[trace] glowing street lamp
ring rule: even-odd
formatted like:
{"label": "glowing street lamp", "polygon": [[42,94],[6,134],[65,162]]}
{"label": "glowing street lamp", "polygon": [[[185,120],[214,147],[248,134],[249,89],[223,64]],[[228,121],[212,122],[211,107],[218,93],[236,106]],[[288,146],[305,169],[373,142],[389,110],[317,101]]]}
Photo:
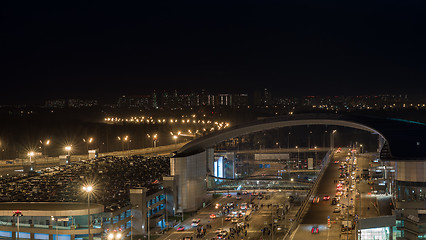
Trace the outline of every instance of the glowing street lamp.
{"label": "glowing street lamp", "polygon": [[67,155],[70,155],[70,151],[72,150],[72,146],[70,145],[66,146],[65,145],[65,149],[64,147],[65,151],[67,151]]}
{"label": "glowing street lamp", "polygon": [[30,159],[30,163],[32,163],[32,157],[36,154],[32,151],[28,152],[27,155],[28,155]]}
{"label": "glowing street lamp", "polygon": [[173,138],[175,142],[176,145],[177,143],[178,136],[176,135],[174,135]]}
{"label": "glowing street lamp", "polygon": [[158,139],[158,135],[156,134],[154,134],[153,137],[153,147],[155,148],[157,144]]}
{"label": "glowing street lamp", "polygon": [[83,186],[82,190],[87,193],[88,199],[88,239],[90,240],[90,231],[91,225],[90,208],[90,196],[93,190],[93,186],[91,185],[85,185],[87,186]]}

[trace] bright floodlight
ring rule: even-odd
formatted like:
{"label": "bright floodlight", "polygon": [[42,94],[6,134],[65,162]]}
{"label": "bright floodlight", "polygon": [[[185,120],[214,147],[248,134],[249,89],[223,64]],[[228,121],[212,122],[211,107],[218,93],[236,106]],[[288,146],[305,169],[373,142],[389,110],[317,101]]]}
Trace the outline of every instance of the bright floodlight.
{"label": "bright floodlight", "polygon": [[111,233],[108,235],[108,239],[113,239],[114,237],[114,235],[115,234]]}
{"label": "bright floodlight", "polygon": [[83,186],[83,191],[88,192],[88,193],[92,192],[93,188],[91,185],[87,185],[89,186]]}
{"label": "bright floodlight", "polygon": [[173,138],[176,139],[179,137],[175,135],[174,134]]}
{"label": "bright floodlight", "polygon": [[71,151],[71,146],[66,146],[65,149],[67,151]]}
{"label": "bright floodlight", "polygon": [[116,235],[116,239],[120,239],[122,237],[121,233],[117,233]]}
{"label": "bright floodlight", "polygon": [[35,155],[35,154],[32,150],[30,153],[29,151],[27,155],[30,156],[30,157]]}

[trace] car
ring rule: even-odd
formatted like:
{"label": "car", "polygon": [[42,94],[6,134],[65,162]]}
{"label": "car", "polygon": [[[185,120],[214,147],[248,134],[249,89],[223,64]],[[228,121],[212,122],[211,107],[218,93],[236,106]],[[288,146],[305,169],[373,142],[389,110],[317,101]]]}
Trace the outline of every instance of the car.
{"label": "car", "polygon": [[311,230],[311,233],[314,234],[318,234],[319,233],[319,229],[318,225],[314,225]]}
{"label": "car", "polygon": [[182,240],[192,240],[193,238],[191,235],[190,237],[188,236],[184,237],[183,236]]}
{"label": "car", "polygon": [[335,209],[334,207],[333,213],[340,213],[341,209],[340,211],[340,208],[336,207]]}
{"label": "car", "polygon": [[177,231],[184,231],[185,229],[185,227],[183,226],[181,226],[177,228]]}
{"label": "car", "polygon": [[330,196],[328,195],[327,195],[323,197],[323,200],[330,200]]}
{"label": "car", "polygon": [[228,231],[223,231],[225,230],[221,231],[220,233],[217,233],[217,239],[225,239],[228,233],[226,232]]}
{"label": "car", "polygon": [[200,219],[193,219],[191,225],[193,227],[197,227],[199,225],[200,221]]}
{"label": "car", "polygon": [[216,215],[215,214],[211,214],[210,217],[211,219],[215,219],[216,217]]}
{"label": "car", "polygon": [[238,223],[239,221],[239,219],[237,218],[232,218],[231,222],[234,223]]}
{"label": "car", "polygon": [[227,194],[226,196],[227,198],[231,198],[233,196],[231,194]]}
{"label": "car", "polygon": [[215,209],[219,209],[222,205],[220,203],[216,203],[215,208]]}
{"label": "car", "polygon": [[225,221],[230,221],[232,218],[228,216],[225,218]]}
{"label": "car", "polygon": [[319,203],[320,199],[319,197],[314,197],[313,202],[314,203]]}
{"label": "car", "polygon": [[243,198],[240,196],[236,196],[236,200],[239,200]]}
{"label": "car", "polygon": [[274,226],[276,227],[276,231],[281,231],[282,229],[283,228],[279,225]]}
{"label": "car", "polygon": [[217,234],[221,233],[223,230],[224,232],[223,228],[217,228],[215,232]]}

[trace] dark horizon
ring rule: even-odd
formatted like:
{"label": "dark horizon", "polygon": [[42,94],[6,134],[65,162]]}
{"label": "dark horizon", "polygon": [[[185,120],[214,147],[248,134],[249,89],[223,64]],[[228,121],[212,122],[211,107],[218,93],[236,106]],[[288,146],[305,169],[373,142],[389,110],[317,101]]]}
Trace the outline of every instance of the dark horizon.
{"label": "dark horizon", "polygon": [[2,57],[2,93],[0,103],[21,103],[59,98],[105,98],[112,96],[145,94],[157,89],[185,91],[203,88],[213,92],[251,92],[257,89],[269,88],[277,96],[323,95],[422,94],[425,87],[426,72],[424,59],[426,34],[422,31],[426,24],[424,15],[425,3],[413,1],[396,2],[338,3],[307,1],[266,2],[262,1],[205,2],[191,1],[182,3],[169,1],[128,4],[72,2],[43,3],[27,1],[23,3],[8,2],[0,11],[3,18],[1,22],[3,46]]}

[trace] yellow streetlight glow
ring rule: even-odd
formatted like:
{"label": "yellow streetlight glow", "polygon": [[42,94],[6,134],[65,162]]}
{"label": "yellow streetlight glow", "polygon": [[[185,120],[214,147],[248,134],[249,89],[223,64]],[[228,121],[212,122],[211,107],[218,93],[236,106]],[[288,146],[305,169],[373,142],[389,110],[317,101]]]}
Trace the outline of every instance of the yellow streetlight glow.
{"label": "yellow streetlight glow", "polygon": [[86,185],[88,186],[83,186],[83,191],[84,191],[88,193],[92,192],[93,190],[93,186],[91,185]]}
{"label": "yellow streetlight glow", "polygon": [[71,151],[72,147],[70,146],[66,146],[65,149],[67,151]]}
{"label": "yellow streetlight glow", "polygon": [[28,152],[27,155],[31,157],[35,155],[36,154],[32,151],[30,152]]}

